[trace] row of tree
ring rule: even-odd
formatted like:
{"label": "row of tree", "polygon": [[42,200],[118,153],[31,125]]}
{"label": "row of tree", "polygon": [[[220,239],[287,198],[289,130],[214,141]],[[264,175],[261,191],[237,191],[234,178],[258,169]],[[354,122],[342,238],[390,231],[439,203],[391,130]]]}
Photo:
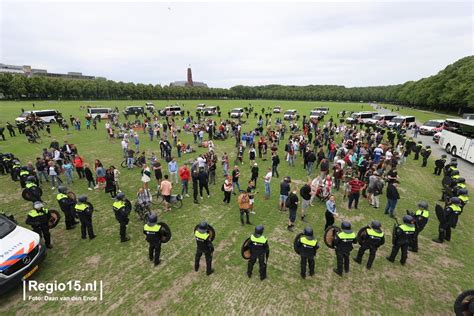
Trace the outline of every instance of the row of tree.
{"label": "row of tree", "polygon": [[118,82],[104,79],[84,80],[76,80],[36,76],[29,78],[21,75],[5,74],[0,74],[0,94],[6,99],[59,99],[82,100],[98,99],[103,100],[126,99],[140,99],[144,100],[163,99],[260,99],[325,101],[329,100],[338,101],[370,101],[392,103],[431,109],[441,109],[447,111],[454,111],[468,107],[474,107],[474,55],[459,60],[433,76],[416,81],[410,81],[400,85],[347,88],[343,86],[329,85],[289,86],[277,85],[255,86],[235,86],[229,89],[192,87],[176,87]]}

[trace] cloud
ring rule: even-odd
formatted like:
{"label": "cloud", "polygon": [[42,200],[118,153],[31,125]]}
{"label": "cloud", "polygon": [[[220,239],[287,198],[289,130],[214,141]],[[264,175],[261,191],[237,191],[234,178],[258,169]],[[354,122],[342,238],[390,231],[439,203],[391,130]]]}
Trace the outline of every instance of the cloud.
{"label": "cloud", "polygon": [[0,62],[15,64],[27,64],[53,72],[78,71],[115,80],[167,84],[173,80],[185,80],[187,64],[192,64],[194,79],[216,87],[228,87],[238,84],[254,85],[271,84],[342,84],[348,86],[382,85],[400,83],[434,74],[447,65],[462,57],[472,54],[472,5],[468,3],[370,3],[242,3],[153,3],[103,2],[99,3],[17,2],[8,0],[3,2],[1,9]]}

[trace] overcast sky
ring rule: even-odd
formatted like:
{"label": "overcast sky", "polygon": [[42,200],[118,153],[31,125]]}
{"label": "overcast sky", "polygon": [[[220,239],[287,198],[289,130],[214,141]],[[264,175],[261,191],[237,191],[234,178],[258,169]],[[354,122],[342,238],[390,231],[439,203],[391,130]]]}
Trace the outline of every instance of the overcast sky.
{"label": "overcast sky", "polygon": [[186,67],[191,63],[194,81],[203,81],[214,87],[229,87],[236,85],[290,84],[295,85],[318,84],[336,84],[350,86],[384,85],[401,83],[435,74],[447,65],[462,57],[473,54],[473,8],[471,2],[405,3],[257,3],[127,3],[110,1],[103,3],[20,2],[9,0],[0,0],[0,63],[30,65],[35,68],[45,68],[50,72],[77,71],[118,81],[167,84],[172,81],[186,79]]}

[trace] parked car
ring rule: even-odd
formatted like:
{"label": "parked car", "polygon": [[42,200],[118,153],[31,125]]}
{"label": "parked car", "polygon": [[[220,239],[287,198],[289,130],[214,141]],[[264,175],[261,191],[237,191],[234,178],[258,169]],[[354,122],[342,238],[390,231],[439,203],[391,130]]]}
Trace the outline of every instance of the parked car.
{"label": "parked car", "polygon": [[129,115],[140,115],[144,114],[145,110],[143,106],[127,106],[123,111],[124,114]]}
{"label": "parked car", "polygon": [[273,109],[273,113],[281,113],[281,106],[275,106]]}
{"label": "parked car", "polygon": [[182,106],[167,106],[159,111],[159,115],[164,116],[179,116],[184,114],[184,112],[181,107]]}
{"label": "parked car", "polygon": [[378,113],[372,112],[356,112],[346,119],[346,122],[349,124],[353,124],[366,123],[368,119],[372,119]]}
{"label": "parked car", "polygon": [[27,118],[29,116],[33,114],[36,118],[36,120],[40,120],[46,123],[53,123],[56,121],[56,117],[63,115],[57,110],[37,110],[35,111],[27,111],[23,112],[20,116],[15,119],[16,122],[24,122]]}
{"label": "parked car", "polygon": [[196,109],[196,113],[201,113],[201,115],[206,116],[211,116],[217,114],[217,107],[213,106],[208,106],[210,107],[204,107],[198,108]]}
{"label": "parked car", "polygon": [[311,119],[315,119],[319,120],[323,118],[324,117],[324,113],[318,110],[314,110],[310,112],[309,118]]}
{"label": "parked car", "polygon": [[151,111],[149,112],[154,112],[156,109],[154,104],[150,102],[146,102],[145,105],[146,110]]}
{"label": "parked car", "polygon": [[94,119],[99,116],[100,116],[101,119],[107,119],[109,115],[109,114],[113,112],[111,108],[88,108],[88,114]]}
{"label": "parked car", "polygon": [[300,119],[299,118],[299,115],[297,111],[293,109],[285,111],[283,118],[285,120],[291,121]]}
{"label": "parked car", "polygon": [[445,120],[430,120],[426,122],[420,127],[419,133],[423,135],[433,135],[438,132],[440,132],[443,128]]}
{"label": "parked car", "polygon": [[40,242],[40,236],[35,232],[17,225],[12,218],[0,213],[0,295],[9,291],[21,285],[24,280],[28,280],[39,268],[39,264],[42,262],[46,255],[45,247]]}
{"label": "parked car", "polygon": [[244,113],[244,109],[242,108],[235,108],[231,110],[230,114],[230,118],[240,118],[242,117]]}
{"label": "parked car", "polygon": [[318,107],[314,109],[314,111],[318,111],[324,114],[324,115],[328,114],[329,110],[329,108],[327,107]]}
{"label": "parked car", "polygon": [[387,122],[387,126],[391,128],[394,127],[398,127],[396,126],[403,125],[407,127],[407,128],[411,128],[416,124],[416,120],[414,116],[398,116],[394,118],[388,123]]}
{"label": "parked car", "polygon": [[374,115],[372,118],[366,119],[365,124],[369,126],[373,126],[375,125],[380,126],[384,126],[395,117],[398,115],[388,114],[376,114],[378,115]]}

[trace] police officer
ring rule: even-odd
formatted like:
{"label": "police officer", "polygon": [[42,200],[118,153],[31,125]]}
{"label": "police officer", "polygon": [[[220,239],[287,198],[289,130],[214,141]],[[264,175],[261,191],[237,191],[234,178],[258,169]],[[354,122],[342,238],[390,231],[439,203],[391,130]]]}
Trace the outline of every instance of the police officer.
{"label": "police officer", "polygon": [[458,195],[459,190],[463,189],[467,189],[466,185],[465,184],[465,178],[461,177],[459,177],[454,185],[453,192],[456,194],[454,195]]}
{"label": "police officer", "polygon": [[351,223],[347,221],[343,221],[341,225],[342,231],[337,233],[334,240],[334,244],[336,255],[337,267],[333,271],[340,276],[342,276],[344,265],[344,270],[347,274],[349,272],[350,262],[349,257],[351,252],[353,248],[353,244],[356,243],[356,237],[355,233],[351,230]]}
{"label": "police officer", "polygon": [[315,257],[316,253],[319,248],[319,244],[317,240],[314,236],[313,229],[310,227],[306,227],[303,232],[303,236],[302,234],[297,241],[297,245],[296,246],[298,250],[299,254],[301,258],[300,265],[301,269],[300,272],[302,278],[305,279],[306,275],[306,267],[308,264],[309,270],[309,275],[312,276],[314,275],[315,263]]}
{"label": "police officer", "polygon": [[251,278],[254,265],[258,258],[259,264],[260,281],[266,279],[266,261],[269,255],[269,247],[267,238],[263,235],[264,229],[263,225],[259,225],[255,227],[255,232],[250,237],[250,241],[249,248],[251,256],[248,263],[247,272],[247,277]]}
{"label": "police officer", "polygon": [[415,154],[414,156],[414,160],[418,160],[419,158],[419,154],[420,154],[423,147],[422,142],[423,141],[418,141],[418,142],[414,150]]}
{"label": "police officer", "polygon": [[40,235],[40,237],[44,238],[45,246],[49,249],[53,248],[51,244],[51,240],[50,235],[49,228],[48,224],[51,217],[51,215],[48,210],[44,206],[42,202],[38,201],[33,203],[33,208],[30,212],[29,210],[26,221],[26,224],[31,225],[33,230]]}
{"label": "police officer", "polygon": [[462,209],[463,209],[465,205],[469,202],[468,191],[469,190],[462,188],[464,189],[461,189],[457,190],[457,197],[460,199],[461,203],[460,205]]}
{"label": "police officer", "polygon": [[203,254],[205,255],[206,265],[206,274],[210,275],[215,271],[212,268],[212,255],[214,251],[213,245],[210,239],[209,226],[207,222],[204,221],[199,224],[197,228],[194,232],[194,236],[196,241],[197,247],[195,257],[195,261],[194,270],[197,272],[199,269],[199,265],[200,259]]}
{"label": "police officer", "polygon": [[116,200],[113,204],[113,210],[115,214],[115,218],[116,218],[120,225],[120,234],[121,242],[125,242],[130,240],[130,238],[126,236],[126,227],[129,222],[129,218],[128,217],[131,211],[130,207],[128,207],[124,200],[125,200],[125,195],[122,191],[116,195]]}
{"label": "police officer", "polygon": [[25,190],[27,190],[30,197],[32,198],[33,202],[38,201],[42,201],[41,198],[42,193],[41,189],[37,186],[36,182],[36,178],[33,176],[29,176],[26,181]]}
{"label": "police officer", "polygon": [[13,162],[12,167],[10,171],[11,177],[12,180],[16,182],[17,180],[18,182],[18,177],[20,172],[21,166],[19,161],[15,159]]}
{"label": "police officer", "polygon": [[371,226],[367,228],[356,258],[353,260],[361,265],[363,255],[368,248],[369,250],[369,256],[366,267],[367,269],[371,269],[374,260],[378,249],[381,246],[385,243],[384,233],[381,228],[381,224],[377,219],[371,222]]}
{"label": "police officer", "polygon": [[161,226],[157,222],[158,219],[156,213],[152,213],[148,216],[148,220],[144,227],[143,232],[146,236],[146,240],[149,244],[149,257],[150,261],[153,261],[155,266],[159,265],[161,261],[160,259],[161,247],[161,243],[162,233]]}
{"label": "police officer", "polygon": [[451,172],[455,170],[459,170],[457,168],[458,164],[457,162],[457,158],[453,157],[452,159],[451,157],[450,163],[445,165],[444,170],[444,175],[446,176],[450,176]]}
{"label": "police officer", "polygon": [[58,192],[59,192],[56,196],[57,202],[58,200],[59,205],[65,216],[65,220],[66,230],[68,230],[73,229],[78,222],[75,221],[73,208],[76,203],[72,198],[71,198],[66,195],[67,189],[68,188],[62,185],[58,186]]}
{"label": "police officer", "polygon": [[457,197],[451,197],[447,205],[444,209],[444,216],[445,220],[443,224],[440,221],[439,228],[439,234],[438,239],[433,239],[434,242],[441,243],[445,240],[450,241],[451,239],[451,228],[455,228],[457,224],[459,215],[462,213],[461,200]]}
{"label": "police officer", "polygon": [[96,236],[93,231],[92,218],[93,208],[92,204],[87,202],[87,196],[83,195],[78,197],[78,201],[74,208],[76,213],[79,218],[81,225],[81,239],[87,239],[86,232],[88,235],[90,240],[94,239]]}
{"label": "police officer", "polygon": [[430,146],[428,144],[427,146],[423,148],[421,152],[422,158],[422,163],[421,167],[426,167],[427,163],[427,161],[429,157],[430,156],[432,151]]}
{"label": "police officer", "polygon": [[396,226],[395,233],[393,237],[393,244],[391,253],[389,257],[386,257],[387,261],[394,262],[397,255],[401,248],[401,255],[400,264],[405,265],[408,255],[408,248],[409,244],[413,242],[413,240],[415,234],[415,230],[414,220],[411,215],[405,215],[403,218],[403,224]]}
{"label": "police officer", "polygon": [[428,203],[424,201],[422,201],[418,203],[418,209],[414,212],[415,228],[416,228],[415,233],[413,239],[413,243],[409,245],[409,250],[414,252],[418,252],[418,236],[423,230],[427,223],[429,219],[429,215],[430,215],[428,208]]}
{"label": "police officer", "polygon": [[434,174],[439,176],[441,173],[445,165],[447,156],[446,154],[442,154],[440,159],[438,159],[435,161],[435,165]]}
{"label": "police officer", "polygon": [[23,166],[20,168],[19,177],[21,188],[25,188],[27,179],[30,175],[30,173],[27,166]]}

